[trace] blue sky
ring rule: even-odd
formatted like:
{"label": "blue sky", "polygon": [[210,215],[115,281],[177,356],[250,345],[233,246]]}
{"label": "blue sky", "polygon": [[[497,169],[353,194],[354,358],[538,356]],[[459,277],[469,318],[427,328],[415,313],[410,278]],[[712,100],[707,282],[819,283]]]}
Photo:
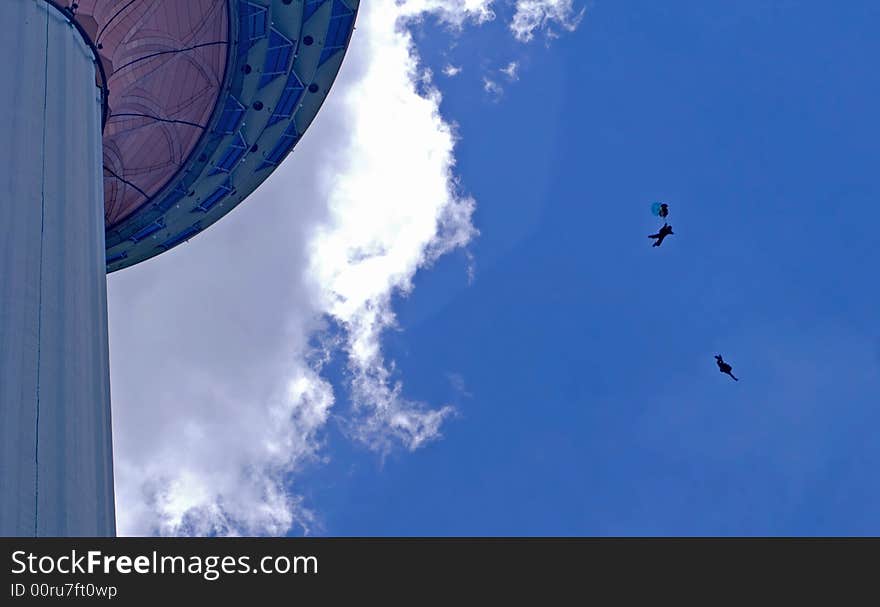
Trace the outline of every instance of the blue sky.
{"label": "blue sky", "polygon": [[[443,437],[418,450],[378,456],[328,425],[327,462],[309,466],[298,480],[305,499],[319,514],[326,535],[877,535],[880,451],[874,432],[880,423],[880,331],[875,323],[880,301],[872,220],[880,194],[878,184],[880,9],[876,3],[647,1],[594,1],[576,31],[522,45],[505,31],[503,6],[496,21],[454,36],[428,19],[415,40],[443,95],[442,116],[458,125],[457,175],[478,204],[472,221],[481,234],[469,246],[475,276],[469,284],[465,253],[452,253],[415,276],[412,294],[395,300],[399,329],[386,334],[385,350],[410,399],[455,406],[457,413],[442,426]],[[669,202],[675,235],[655,249],[646,236],[659,226],[649,209],[654,200]],[[722,352],[742,381],[736,383],[716,371],[713,355]],[[497,99],[483,91],[482,78],[489,73],[505,90]],[[514,59],[520,63],[519,80],[510,82],[496,71]],[[454,79],[439,74],[448,62],[464,67]],[[339,364],[329,372],[341,381],[345,373]]]}
{"label": "blue sky", "polygon": [[[122,535],[876,535],[880,363],[872,212],[877,208],[879,8],[869,3],[772,2],[500,0],[372,0],[360,7],[356,29],[336,83],[294,152],[247,201],[189,243],[108,278],[115,489],[118,527]],[[675,233],[658,249],[646,237],[660,226],[649,210],[653,201],[667,201]],[[717,372],[716,352],[733,364],[739,383]]]}

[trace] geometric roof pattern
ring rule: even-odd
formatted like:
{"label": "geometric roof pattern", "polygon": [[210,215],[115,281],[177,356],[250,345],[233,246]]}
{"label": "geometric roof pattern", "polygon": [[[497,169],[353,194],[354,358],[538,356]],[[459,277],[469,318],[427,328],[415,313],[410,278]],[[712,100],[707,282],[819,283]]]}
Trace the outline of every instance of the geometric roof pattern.
{"label": "geometric roof pattern", "polygon": [[105,93],[103,137],[107,272],[119,270],[154,256],[192,238],[234,208],[262,183],[298,143],[317,113],[337,75],[354,28],[359,0],[77,0],[71,16],[100,56],[99,79]]}

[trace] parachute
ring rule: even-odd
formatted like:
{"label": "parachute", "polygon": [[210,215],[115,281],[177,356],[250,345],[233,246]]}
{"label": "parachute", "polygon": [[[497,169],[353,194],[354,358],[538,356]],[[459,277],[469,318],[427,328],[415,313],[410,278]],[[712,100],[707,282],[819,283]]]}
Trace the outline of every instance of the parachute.
{"label": "parachute", "polygon": [[668,215],[669,212],[668,205],[665,203],[654,202],[651,206],[651,211],[653,215],[658,216],[665,219]]}

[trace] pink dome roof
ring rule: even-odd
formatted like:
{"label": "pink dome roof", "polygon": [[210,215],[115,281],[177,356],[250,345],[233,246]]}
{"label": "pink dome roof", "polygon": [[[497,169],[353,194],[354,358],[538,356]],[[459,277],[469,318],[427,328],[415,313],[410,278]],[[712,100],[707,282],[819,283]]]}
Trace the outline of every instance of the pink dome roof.
{"label": "pink dome roof", "polygon": [[103,137],[106,226],[110,228],[129,216],[159,191],[184,164],[201,136],[217,102],[225,75],[229,29],[227,0],[79,0],[75,18],[96,45],[106,74],[109,91],[109,111]]}

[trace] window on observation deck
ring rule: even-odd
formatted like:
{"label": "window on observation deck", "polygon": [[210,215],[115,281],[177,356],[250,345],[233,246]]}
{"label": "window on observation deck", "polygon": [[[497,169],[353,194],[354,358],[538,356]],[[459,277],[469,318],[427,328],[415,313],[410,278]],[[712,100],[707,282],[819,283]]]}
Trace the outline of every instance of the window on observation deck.
{"label": "window on observation deck", "polygon": [[318,64],[321,65],[328,59],[344,48],[354,20],[354,12],[339,0],[333,0],[333,6],[323,50],[320,56]]}
{"label": "window on observation deck", "polygon": [[292,116],[301,97],[305,88],[295,71],[291,71],[284,89],[267,124],[268,127]]}
{"label": "window on observation deck", "polygon": [[214,168],[210,175],[214,175],[223,172],[229,173],[241,159],[244,155],[248,146],[240,130],[235,136],[217,162],[215,163]]}
{"label": "window on observation deck", "polygon": [[202,229],[199,221],[192,226],[169,238],[158,246],[168,249],[190,238],[196,234]]}
{"label": "window on observation deck", "polygon": [[266,157],[263,163],[259,166],[257,170],[261,170],[267,167],[273,166],[277,166],[285,156],[296,144],[300,136],[296,128],[296,124],[292,122],[278,140],[273,148]]}
{"label": "window on observation deck", "polygon": [[150,236],[165,227],[165,222],[164,218],[159,218],[159,219],[149,224],[138,231],[130,237],[131,241],[136,243]]}
{"label": "window on observation deck", "polygon": [[109,265],[127,258],[128,256],[126,251],[122,251],[111,256],[106,259],[106,264]]}
{"label": "window on observation deck", "polygon": [[263,73],[260,80],[259,88],[262,88],[278,77],[287,73],[289,69],[295,46],[293,42],[272,27],[270,34],[269,43],[264,64]]}
{"label": "window on observation deck", "polygon": [[186,189],[179,184],[174,190],[160,202],[155,205],[160,211],[165,212],[177,204],[186,194]]}
{"label": "window on observation deck", "polygon": [[230,95],[226,99],[225,106],[216,128],[216,133],[227,134],[232,134],[236,129],[241,119],[245,113],[246,109],[237,99]]}
{"label": "window on observation deck", "polygon": [[207,212],[230,193],[233,191],[231,180],[227,179],[227,181],[219,187],[209,196],[198,205],[193,211],[198,211]]}
{"label": "window on observation deck", "polygon": [[267,33],[267,7],[256,5],[249,2],[244,2],[241,7],[239,25],[239,39],[238,54],[239,58],[244,57],[257,40],[265,37]]}
{"label": "window on observation deck", "polygon": [[304,22],[307,21],[326,0],[306,0],[304,8],[303,19]]}

